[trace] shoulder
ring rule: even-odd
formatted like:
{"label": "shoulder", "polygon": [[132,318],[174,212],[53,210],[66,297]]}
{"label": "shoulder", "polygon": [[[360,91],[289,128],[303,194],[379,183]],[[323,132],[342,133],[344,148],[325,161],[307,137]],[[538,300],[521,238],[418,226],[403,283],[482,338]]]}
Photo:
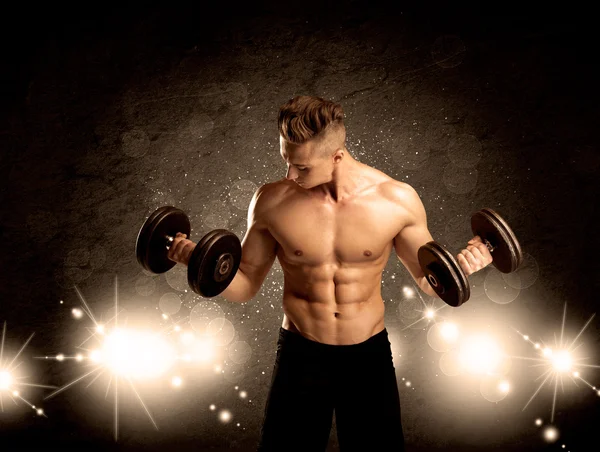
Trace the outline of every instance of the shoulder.
{"label": "shoulder", "polygon": [[289,188],[289,187],[280,180],[262,185],[256,190],[251,200],[249,209],[255,212],[263,214],[270,210],[276,205]]}
{"label": "shoulder", "polygon": [[419,194],[411,185],[398,181],[392,180],[382,185],[381,189],[384,197],[391,201],[394,206],[401,212],[406,224],[422,224],[427,222],[427,215],[423,203]]}
{"label": "shoulder", "polygon": [[420,197],[417,191],[409,184],[391,178],[380,184],[380,191],[383,196],[395,203],[399,203],[408,207],[421,203]]}
{"label": "shoulder", "polygon": [[365,165],[366,170],[365,175],[371,178],[378,191],[379,195],[390,201],[403,204],[407,203],[410,204],[421,200],[416,190],[410,185],[404,182],[395,179],[382,171],[372,167]]}

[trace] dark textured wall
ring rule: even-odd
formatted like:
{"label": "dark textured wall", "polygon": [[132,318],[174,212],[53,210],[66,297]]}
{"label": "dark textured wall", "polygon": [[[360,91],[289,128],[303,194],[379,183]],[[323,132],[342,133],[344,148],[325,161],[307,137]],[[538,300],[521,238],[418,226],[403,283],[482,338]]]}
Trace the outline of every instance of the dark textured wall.
{"label": "dark textured wall", "polygon": [[[237,8],[231,5],[80,10],[63,7],[19,8],[4,16],[0,140],[0,321],[6,321],[5,357],[14,355],[32,333],[36,333],[19,358],[26,381],[59,387],[86,373],[85,363],[36,358],[76,354],[91,322],[73,319],[70,311],[82,303],[76,287],[97,316],[109,320],[117,294],[122,317],[167,327],[160,314],[169,303],[164,294],[177,294],[182,306],[172,318],[185,326],[197,310],[221,309],[236,337],[221,349],[231,357],[230,344],[244,342],[253,353],[244,359],[229,359],[222,374],[186,367],[182,389],[143,383],[136,386],[159,428],[155,429],[133,393],[123,388],[120,404],[119,441],[114,443],[112,394],[105,400],[106,378],[87,388],[88,379],[44,401],[53,389],[22,386],[21,395],[44,409],[47,417],[37,416],[24,402],[4,394],[0,423],[0,449],[23,450],[35,443],[79,450],[92,447],[131,450],[252,450],[256,445],[282,318],[281,300],[283,275],[276,262],[257,298],[242,306],[217,297],[209,302],[188,293],[182,268],[155,277],[140,269],[132,249],[141,223],[157,206],[172,204],[189,212],[195,239],[214,228],[225,227],[243,237],[249,199],[257,186],[285,177],[285,165],[278,154],[277,107],[296,94],[314,94],[342,102],[347,115],[348,149],[357,159],[415,187],[426,207],[431,235],[457,252],[471,237],[469,215],[483,207],[494,208],[505,217],[518,235],[527,259],[516,280],[504,279],[491,266],[472,277],[473,298],[461,308],[439,311],[449,318],[494,330],[514,360],[508,374],[513,390],[498,404],[483,399],[476,381],[439,372],[440,354],[427,345],[429,322],[415,318],[413,301],[404,298],[402,288],[413,280],[393,254],[384,272],[382,290],[400,390],[407,450],[561,450],[592,450],[579,444],[593,433],[600,403],[592,387],[600,383],[600,371],[580,364],[600,365],[598,323],[594,318],[577,340],[582,381],[565,376],[558,386],[554,423],[562,434],[557,443],[546,445],[535,419],[550,423],[554,384],[547,383],[523,411],[543,379],[535,380],[546,368],[535,367],[536,352],[514,330],[551,345],[560,339],[564,308],[567,303],[564,340],[572,340],[595,312],[599,285],[596,226],[600,158],[596,141],[598,64],[594,30],[582,11],[531,12],[511,10],[481,12],[454,6],[394,7],[356,1],[342,6],[333,2],[285,5],[275,2]],[[231,410],[233,421],[222,424],[216,415],[223,408]],[[328,450],[338,450],[334,424]]]}

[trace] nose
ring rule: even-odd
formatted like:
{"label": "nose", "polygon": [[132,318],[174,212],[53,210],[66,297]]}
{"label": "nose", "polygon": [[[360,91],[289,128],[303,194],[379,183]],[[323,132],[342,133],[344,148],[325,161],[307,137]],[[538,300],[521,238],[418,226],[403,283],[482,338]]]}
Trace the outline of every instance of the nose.
{"label": "nose", "polygon": [[294,181],[297,177],[298,175],[292,172],[293,167],[288,166],[286,177],[289,180]]}

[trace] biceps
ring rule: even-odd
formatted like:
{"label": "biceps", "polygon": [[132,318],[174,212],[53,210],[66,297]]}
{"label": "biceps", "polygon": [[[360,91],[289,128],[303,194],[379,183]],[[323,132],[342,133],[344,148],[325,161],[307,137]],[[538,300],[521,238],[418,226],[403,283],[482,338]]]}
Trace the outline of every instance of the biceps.
{"label": "biceps", "polygon": [[255,289],[258,290],[264,279],[268,273],[276,257],[278,244],[266,227],[260,228],[254,223],[248,230],[242,242],[242,256],[240,264],[240,270],[250,278]]}
{"label": "biceps", "polygon": [[412,225],[404,227],[394,239],[394,245],[396,253],[401,262],[409,271],[415,280],[423,276],[422,270],[418,261],[418,251],[420,247],[433,239],[426,225],[417,223]]}

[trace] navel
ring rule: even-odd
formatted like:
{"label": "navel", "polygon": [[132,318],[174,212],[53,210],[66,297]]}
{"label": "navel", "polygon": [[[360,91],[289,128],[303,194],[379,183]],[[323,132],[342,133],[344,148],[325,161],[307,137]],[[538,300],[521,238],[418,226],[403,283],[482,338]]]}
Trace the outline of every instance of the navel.
{"label": "navel", "polygon": [[340,314],[339,312],[335,312],[334,314],[335,318],[338,318]]}
{"label": "navel", "polygon": [[303,254],[304,253],[300,250],[297,250],[293,253],[297,256],[302,256]]}
{"label": "navel", "polygon": [[365,250],[363,253],[364,255],[368,257],[372,255],[372,252],[369,250]]}

